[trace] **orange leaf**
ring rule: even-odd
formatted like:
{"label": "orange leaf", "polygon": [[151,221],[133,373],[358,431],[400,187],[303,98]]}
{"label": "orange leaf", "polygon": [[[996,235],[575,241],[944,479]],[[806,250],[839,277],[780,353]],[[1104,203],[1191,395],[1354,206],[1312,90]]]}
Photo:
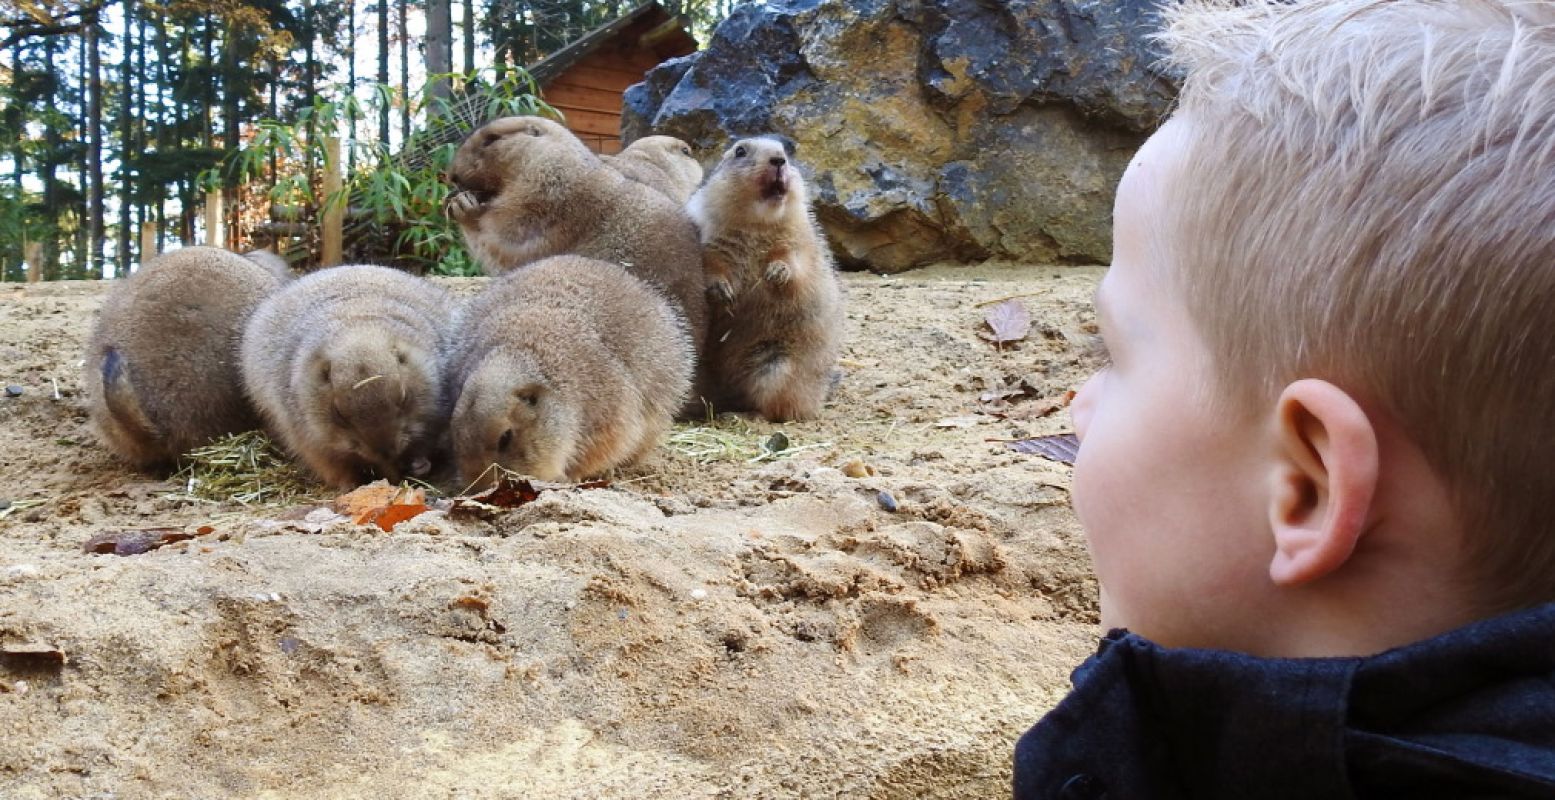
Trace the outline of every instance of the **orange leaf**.
{"label": "orange leaf", "polygon": [[351,518],[354,524],[374,524],[384,531],[391,531],[398,523],[412,518],[426,511],[425,494],[420,488],[390,486],[386,481],[381,480],[363,486],[336,498],[332,505],[334,510]]}

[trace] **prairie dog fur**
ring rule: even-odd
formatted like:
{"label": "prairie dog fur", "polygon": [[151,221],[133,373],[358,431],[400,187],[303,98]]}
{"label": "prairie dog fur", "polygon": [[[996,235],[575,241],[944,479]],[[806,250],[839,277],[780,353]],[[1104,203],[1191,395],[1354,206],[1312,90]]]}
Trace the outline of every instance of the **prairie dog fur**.
{"label": "prairie dog fur", "polygon": [[275,252],[265,249],[248,251],[242,255],[263,267],[274,275],[283,283],[288,282],[295,277],[287,260]]}
{"label": "prairie dog fur", "polygon": [[492,121],[470,135],[456,153],[447,176],[458,189],[449,196],[447,211],[460,225],[470,249],[487,273],[496,275],[552,255],[571,254],[618,264],[663,294],[685,319],[695,347],[700,348],[706,328],[707,307],[702,280],[701,254],[694,225],[679,203],[609,167],[573,134],[557,122],[537,117],[509,117]]}
{"label": "prairie dog fur", "polygon": [[735,410],[753,410],[772,421],[810,418],[818,413],[826,398],[843,341],[844,317],[842,295],[826,245],[811,214],[805,183],[791,161],[790,145],[776,137],[754,137],[735,142],[686,206],[701,231],[710,309],[710,328],[700,387],[714,405]]}
{"label": "prairie dog fur", "polygon": [[699,186],[703,177],[703,168],[693,155],[690,145],[675,137],[655,135],[638,139],[614,156],[601,156],[606,163],[624,175],[656,189],[680,205],[684,205]]}
{"label": "prairie dog fur", "polygon": [[457,336],[459,347],[451,369],[452,444],[462,480],[475,481],[493,464],[548,480],[579,480],[640,458],[656,446],[688,392],[692,378],[691,342],[681,319],[663,297],[618,265],[574,256],[549,258],[498,278],[464,310]]}
{"label": "prairie dog fur", "polygon": [[280,286],[278,278],[254,262],[224,250],[208,247],[185,247],[150,260],[130,276],[117,282],[104,304],[89,339],[83,374],[90,422],[101,440],[121,458],[141,468],[169,467],[182,454],[223,435],[258,428],[259,418],[243,393],[238,358],[239,341],[245,322],[262,300]]}
{"label": "prairie dog fur", "polygon": [[242,343],[243,381],[249,395],[283,445],[333,488],[351,488],[374,476],[397,482],[407,475],[426,475],[431,468],[430,454],[442,427],[441,385],[448,330],[450,299],[435,285],[397,270],[374,266],[341,266],[315,272],[288,284],[261,305],[247,324]]}

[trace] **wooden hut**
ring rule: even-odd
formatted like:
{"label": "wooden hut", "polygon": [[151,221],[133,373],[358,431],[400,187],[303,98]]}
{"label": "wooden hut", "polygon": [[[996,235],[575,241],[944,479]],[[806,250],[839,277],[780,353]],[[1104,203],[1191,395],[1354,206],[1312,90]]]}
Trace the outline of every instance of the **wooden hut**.
{"label": "wooden hut", "polygon": [[596,152],[614,154],[620,150],[620,123],[623,93],[630,86],[643,80],[646,72],[668,59],[696,52],[696,42],[687,29],[685,18],[671,13],[658,3],[650,1],[638,6],[529,67],[545,101],[564,115],[567,126]]}

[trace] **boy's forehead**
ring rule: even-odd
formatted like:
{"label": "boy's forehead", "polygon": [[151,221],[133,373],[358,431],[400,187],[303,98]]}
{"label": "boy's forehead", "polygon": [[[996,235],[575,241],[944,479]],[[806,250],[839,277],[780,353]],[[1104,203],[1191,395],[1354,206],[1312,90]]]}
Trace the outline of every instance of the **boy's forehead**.
{"label": "boy's forehead", "polygon": [[1167,120],[1135,153],[1119,184],[1118,199],[1119,204],[1127,202],[1139,203],[1145,193],[1162,191],[1164,185],[1178,177],[1176,168],[1180,165],[1190,141],[1191,123],[1177,114]]}
{"label": "boy's forehead", "polygon": [[1168,120],[1135,154],[1119,183],[1114,210],[1114,266],[1121,264],[1138,271],[1147,283],[1156,284],[1165,278],[1164,272],[1175,248],[1171,240],[1174,235],[1172,205],[1177,183],[1184,179],[1182,167],[1191,141],[1192,127],[1180,114]]}

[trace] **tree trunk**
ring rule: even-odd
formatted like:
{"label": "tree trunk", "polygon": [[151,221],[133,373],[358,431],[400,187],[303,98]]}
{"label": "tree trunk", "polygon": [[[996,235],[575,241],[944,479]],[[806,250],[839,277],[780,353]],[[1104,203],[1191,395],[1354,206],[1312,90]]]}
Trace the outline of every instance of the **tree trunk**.
{"label": "tree trunk", "polygon": [[[389,29],[388,0],[379,0],[377,8],[378,22],[378,70],[377,79],[380,89],[388,87],[390,82],[389,67]],[[390,138],[390,104],[384,103],[379,106],[379,141],[387,148]]]}
{"label": "tree trunk", "polygon": [[303,76],[304,108],[312,108],[316,99],[316,60],[315,56],[316,24],[314,17],[314,3],[310,0],[302,0],[303,20],[304,71]]}
{"label": "tree trunk", "polygon": [[[140,153],[150,152],[150,126],[156,112],[148,108],[147,87],[149,76],[147,58],[148,44],[151,40],[149,34],[147,9],[142,8],[137,20],[136,71],[134,99],[137,111],[132,117],[136,146],[133,152]],[[134,187],[136,196],[135,201],[143,241],[145,228],[149,225],[154,225],[148,202],[153,193],[147,183],[147,177],[142,170],[136,172]],[[154,248],[137,248],[133,260],[144,260],[149,257],[146,253],[156,253]]]}
{"label": "tree trunk", "polygon": [[[223,41],[220,72],[223,94],[222,105],[223,127],[223,150],[229,155],[238,151],[241,144],[240,110],[240,89],[235,79],[238,69],[238,44],[230,27]],[[219,239],[212,230],[206,232],[210,240],[217,247],[229,247],[238,234],[236,176],[229,174],[223,180],[223,205],[220,217],[222,223]]]}
{"label": "tree trunk", "polygon": [[[426,17],[427,33],[425,39],[427,69],[430,75],[445,75],[453,71],[451,41],[452,33],[450,0],[426,0]],[[431,83],[428,94],[437,107],[430,113],[442,113],[441,104],[434,101],[446,101],[452,91],[446,78],[435,78]]]}
{"label": "tree trunk", "polygon": [[[302,0],[303,11],[304,51],[305,55],[303,79],[304,108],[312,110],[317,99],[315,50],[316,26],[314,15],[314,5],[312,0]],[[304,149],[304,174],[311,178],[315,168],[314,149],[317,139],[316,124],[311,112],[307,119],[304,133],[307,145]]]}
{"label": "tree trunk", "polygon": [[409,61],[407,17],[409,0],[399,0],[398,13],[398,30],[401,62],[400,85],[402,94],[401,117],[401,129],[402,145],[409,140],[411,128],[411,112],[412,100],[409,84]]}
{"label": "tree trunk", "polygon": [[104,243],[104,192],[102,166],[102,92],[100,51],[98,45],[99,35],[97,14],[93,10],[84,21],[85,46],[88,54],[87,71],[87,109],[88,143],[87,163],[88,177],[88,248],[86,260],[92,277],[102,275]]}
{"label": "tree trunk", "polygon": [[[344,54],[348,67],[348,100],[354,99],[358,88],[355,55],[355,44],[357,32],[356,12],[357,0],[347,0],[347,34],[344,45]],[[353,173],[355,165],[356,113],[354,103],[347,102],[347,173]]]}
{"label": "tree trunk", "polygon": [[476,40],[476,0],[466,0],[463,6],[463,72],[467,75],[473,75],[476,70],[475,62]]}
{"label": "tree trunk", "polygon": [[121,72],[122,98],[120,113],[120,173],[119,216],[117,232],[116,275],[122,277],[129,274],[131,262],[131,239],[130,212],[132,197],[129,163],[133,153],[134,134],[132,124],[134,100],[133,57],[135,50],[132,41],[132,21],[135,16],[135,0],[124,0],[123,57]]}
{"label": "tree trunk", "polygon": [[[17,137],[12,144],[12,164],[14,171],[15,186],[22,186],[25,173],[25,137]],[[12,64],[14,69],[21,70],[23,62],[23,53],[22,40],[18,40],[13,47]]]}

